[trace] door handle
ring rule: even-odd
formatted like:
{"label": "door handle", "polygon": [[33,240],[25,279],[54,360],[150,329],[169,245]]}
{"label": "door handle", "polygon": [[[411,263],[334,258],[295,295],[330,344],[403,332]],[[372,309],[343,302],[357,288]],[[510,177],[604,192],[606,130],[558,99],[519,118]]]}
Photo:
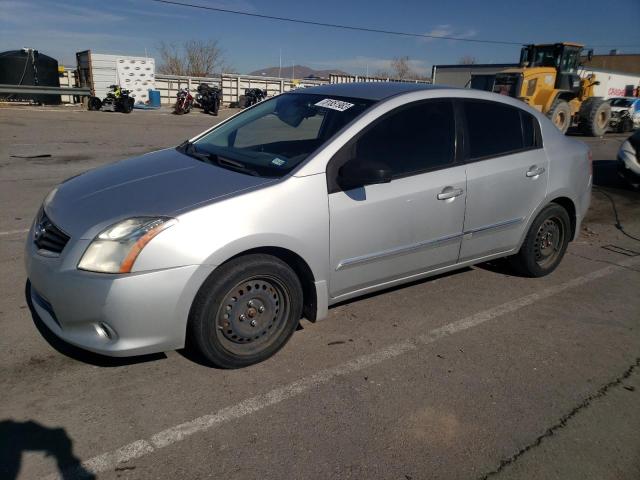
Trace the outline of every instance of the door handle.
{"label": "door handle", "polygon": [[544,167],[538,167],[534,165],[530,167],[528,171],[526,173],[526,177],[533,178],[537,177],[546,171]]}
{"label": "door handle", "polygon": [[443,189],[437,196],[438,201],[439,200],[447,200],[452,199],[461,195],[465,192],[462,188],[456,188],[448,186]]}

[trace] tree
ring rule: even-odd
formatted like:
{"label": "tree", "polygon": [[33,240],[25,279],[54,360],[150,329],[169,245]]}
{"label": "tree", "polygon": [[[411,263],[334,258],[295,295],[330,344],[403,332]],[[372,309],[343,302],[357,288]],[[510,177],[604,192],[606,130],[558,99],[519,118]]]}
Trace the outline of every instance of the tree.
{"label": "tree", "polygon": [[228,71],[230,68],[225,59],[223,51],[216,40],[203,41],[201,40],[190,40],[185,42],[181,45],[161,43],[158,48],[162,64],[158,68],[158,72],[164,74],[202,77],[206,77],[224,71]]}
{"label": "tree", "polygon": [[395,57],[391,62],[391,68],[394,73],[395,78],[402,80],[408,78],[414,74],[410,66],[409,60],[409,56],[403,56],[399,57]]}
{"label": "tree", "polygon": [[470,55],[463,55],[459,60],[459,64],[462,65],[472,65],[477,63],[477,58]]}
{"label": "tree", "polygon": [[410,59],[408,56],[394,57],[390,62],[390,70],[383,69],[377,70],[373,76],[398,80],[430,80],[430,77],[420,73],[412,68]]}

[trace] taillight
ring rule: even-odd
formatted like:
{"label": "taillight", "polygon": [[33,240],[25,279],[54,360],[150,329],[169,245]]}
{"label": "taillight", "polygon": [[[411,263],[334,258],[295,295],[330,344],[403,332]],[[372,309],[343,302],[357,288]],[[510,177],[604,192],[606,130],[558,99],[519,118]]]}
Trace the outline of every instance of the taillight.
{"label": "taillight", "polygon": [[592,152],[590,149],[588,152],[588,158],[590,175],[593,175],[593,157]]}

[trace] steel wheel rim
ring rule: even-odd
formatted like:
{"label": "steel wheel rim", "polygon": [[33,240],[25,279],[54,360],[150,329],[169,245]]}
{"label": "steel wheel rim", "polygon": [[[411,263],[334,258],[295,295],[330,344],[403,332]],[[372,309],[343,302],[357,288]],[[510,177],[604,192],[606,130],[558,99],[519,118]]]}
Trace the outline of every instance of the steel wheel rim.
{"label": "steel wheel rim", "polygon": [[560,251],[564,243],[564,227],[562,221],[557,217],[549,217],[541,224],[537,232],[534,247],[535,262],[542,268],[546,268],[555,263],[560,255]]}
{"label": "steel wheel rim", "polygon": [[289,291],[279,279],[271,276],[255,276],[238,283],[225,295],[217,311],[215,319],[215,327],[217,339],[226,350],[238,355],[249,355],[257,353],[269,347],[274,343],[286,326],[289,309]]}
{"label": "steel wheel rim", "polygon": [[603,127],[606,125],[608,119],[607,118],[608,115],[607,115],[606,111],[602,111],[598,114],[597,119],[598,126],[602,128]]}
{"label": "steel wheel rim", "polygon": [[556,120],[555,123],[558,128],[561,129],[565,126],[567,116],[566,116],[565,112],[559,111],[561,112],[557,112],[556,116]]}

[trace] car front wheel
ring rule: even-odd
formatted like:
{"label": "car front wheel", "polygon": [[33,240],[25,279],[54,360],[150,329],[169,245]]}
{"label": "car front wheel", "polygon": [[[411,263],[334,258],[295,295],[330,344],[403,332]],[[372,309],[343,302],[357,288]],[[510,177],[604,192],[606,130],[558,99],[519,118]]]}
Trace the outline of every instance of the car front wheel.
{"label": "car front wheel", "polygon": [[296,329],[302,314],[302,288],[296,273],[285,263],[272,255],[252,254],[236,258],[223,265],[207,280],[198,293],[191,310],[189,322],[189,333],[191,342],[210,363],[223,368],[239,368],[260,362],[270,357],[283,347]]}
{"label": "car front wheel", "polygon": [[518,253],[510,258],[511,263],[519,273],[532,277],[541,277],[549,274],[555,270],[565,254],[571,235],[571,229],[569,216],[567,212],[562,206],[552,203],[544,208],[535,219],[531,226],[523,244]]}

